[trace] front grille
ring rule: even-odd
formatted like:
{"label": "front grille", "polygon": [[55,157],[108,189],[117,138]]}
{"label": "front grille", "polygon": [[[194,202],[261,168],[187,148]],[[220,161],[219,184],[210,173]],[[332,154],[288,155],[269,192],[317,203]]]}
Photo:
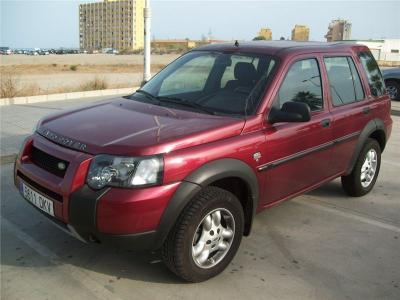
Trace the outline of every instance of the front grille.
{"label": "front grille", "polygon": [[[46,153],[39,149],[33,146],[31,151],[30,158],[33,163],[39,167],[57,176],[62,178],[64,177],[69,164],[67,161],[58,158]],[[64,164],[65,168],[60,170],[59,165],[60,163]]]}
{"label": "front grille", "polygon": [[31,186],[38,191],[52,199],[56,200],[60,202],[63,202],[63,196],[46,188],[40,185],[29,178],[23,174],[19,171],[17,171],[17,176],[23,180],[25,182]]}

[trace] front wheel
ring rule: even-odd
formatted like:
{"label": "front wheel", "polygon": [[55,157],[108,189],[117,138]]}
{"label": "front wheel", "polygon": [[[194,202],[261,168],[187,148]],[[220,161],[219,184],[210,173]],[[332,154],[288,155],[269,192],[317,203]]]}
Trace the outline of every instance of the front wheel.
{"label": "front wheel", "polygon": [[352,172],[352,173],[346,176],[342,176],[342,185],[347,194],[351,196],[356,197],[362,196],[366,194],[371,191],[377,179],[379,173],[381,161],[381,149],[379,143],[374,139],[368,139],[359,155],[359,156]]}
{"label": "front wheel", "polygon": [[217,187],[207,187],[202,190],[191,202],[181,215],[178,220],[175,226],[170,233],[162,249],[163,260],[168,268],[180,277],[187,281],[194,282],[198,282],[203,281],[215,276],[223,271],[231,261],[236,253],[239,247],[243,233],[244,221],[243,209],[238,199],[231,193]]}

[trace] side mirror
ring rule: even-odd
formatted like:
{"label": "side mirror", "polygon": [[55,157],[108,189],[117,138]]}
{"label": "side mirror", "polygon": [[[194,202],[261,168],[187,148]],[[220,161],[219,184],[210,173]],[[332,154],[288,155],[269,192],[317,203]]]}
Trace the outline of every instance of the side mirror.
{"label": "side mirror", "polygon": [[282,122],[306,122],[311,119],[311,115],[310,108],[307,104],[300,102],[296,102],[288,101],[290,102],[285,102],[280,110],[275,108],[271,108],[268,117],[268,122],[272,124]]}

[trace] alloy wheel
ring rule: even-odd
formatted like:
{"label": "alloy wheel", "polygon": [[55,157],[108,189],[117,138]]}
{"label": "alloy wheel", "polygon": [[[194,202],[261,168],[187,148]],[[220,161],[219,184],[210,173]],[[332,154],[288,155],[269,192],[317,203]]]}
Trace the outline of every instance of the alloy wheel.
{"label": "alloy wheel", "polygon": [[235,232],[235,221],[233,215],[226,209],[222,208],[218,208],[209,213],[202,219],[195,232],[192,243],[192,257],[197,266],[204,269],[210,268],[218,264],[225,256],[228,253],[234,238]]}
{"label": "alloy wheel", "polygon": [[360,174],[361,183],[362,187],[366,188],[370,185],[374,178],[376,173],[377,165],[377,154],[375,150],[374,149],[370,149],[367,153],[363,164],[361,168],[361,176]]}

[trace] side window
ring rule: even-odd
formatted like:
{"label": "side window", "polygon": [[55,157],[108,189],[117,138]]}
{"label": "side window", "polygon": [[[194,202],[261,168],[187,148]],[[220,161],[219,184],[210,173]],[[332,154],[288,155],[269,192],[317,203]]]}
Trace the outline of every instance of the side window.
{"label": "side window", "polygon": [[163,81],[158,95],[161,96],[168,94],[194,92],[203,90],[205,86],[206,82],[214,64],[215,60],[215,55],[208,55],[206,56],[202,56],[192,59],[189,61]]}
{"label": "side window", "polygon": [[323,109],[323,103],[320,71],[318,65],[317,59],[306,59],[298,61],[291,66],[280,88],[274,103],[275,107],[280,109],[284,103],[289,101],[298,102],[302,102],[308,104],[312,112],[313,111],[317,111]]}
{"label": "side window", "polygon": [[362,87],[361,82],[356,69],[354,63],[350,57],[329,57],[324,59],[324,61],[327,71],[330,88],[330,91],[333,104],[335,106],[351,103],[364,99],[364,93]]}
{"label": "side window", "polygon": [[384,94],[385,92],[385,88],[383,79],[381,73],[377,64],[374,58],[370,52],[360,52],[358,55],[360,59],[367,76],[371,91],[372,96],[380,96]]}

